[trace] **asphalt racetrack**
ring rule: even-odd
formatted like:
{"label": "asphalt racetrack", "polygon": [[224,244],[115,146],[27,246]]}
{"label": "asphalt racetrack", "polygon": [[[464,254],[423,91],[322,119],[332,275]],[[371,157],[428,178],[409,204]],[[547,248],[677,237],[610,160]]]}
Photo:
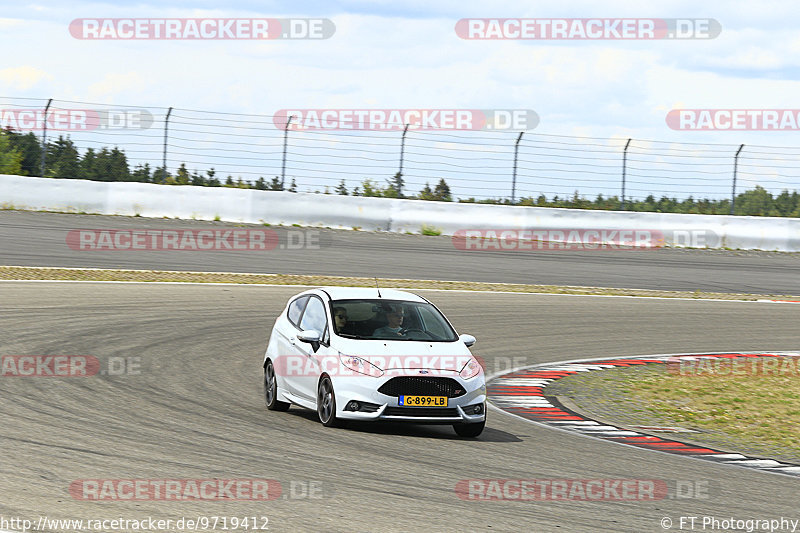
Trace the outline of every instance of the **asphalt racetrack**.
{"label": "asphalt racetrack", "polygon": [[[696,516],[696,532],[703,518],[754,520],[800,519],[798,479],[618,445],[534,425],[491,409],[486,430],[478,440],[458,439],[450,427],[391,425],[357,425],[348,429],[324,429],[312,413],[295,407],[286,413],[268,412],[263,405],[260,363],[273,320],[297,287],[89,283],[1,282],[0,344],[3,354],[91,355],[106,369],[107,362],[125,360],[130,372],[79,378],[0,377],[0,513],[3,517],[80,519],[266,516],[270,531],[642,531],[689,530],[687,517]],[[461,332],[477,336],[474,352],[483,357],[490,372],[504,370],[513,357],[528,364],[580,358],[683,352],[796,350],[800,305],[772,303],[425,291]],[[267,502],[115,501],[98,502],[76,499],[68,489],[78,479],[274,479],[283,488],[281,497]],[[463,479],[610,480],[655,480],[671,489],[657,500],[527,501],[478,501],[459,498],[455,489]],[[38,264],[47,258],[33,247],[26,258],[18,243],[11,246],[12,263]],[[386,253],[374,255],[381,264],[396,269],[402,261]],[[729,264],[728,273],[739,270],[736,257],[714,256],[710,261]],[[66,255],[50,261],[80,260]],[[47,235],[34,227],[28,235]],[[781,283],[767,276],[764,283]]]}
{"label": "asphalt racetrack", "polygon": [[[450,237],[396,234],[358,231],[252,226],[247,227],[275,231],[286,247],[265,251],[115,251],[101,250],[83,251],[70,248],[66,241],[70,230],[85,229],[147,230],[154,229],[230,229],[238,226],[230,223],[9,211],[0,211],[0,265],[76,267],[303,274],[412,279],[422,279],[633,288],[664,290],[800,295],[800,254],[672,249],[634,250],[548,250],[526,251],[458,250]],[[299,247],[290,250],[289,239]],[[319,246],[302,246],[315,241]]]}

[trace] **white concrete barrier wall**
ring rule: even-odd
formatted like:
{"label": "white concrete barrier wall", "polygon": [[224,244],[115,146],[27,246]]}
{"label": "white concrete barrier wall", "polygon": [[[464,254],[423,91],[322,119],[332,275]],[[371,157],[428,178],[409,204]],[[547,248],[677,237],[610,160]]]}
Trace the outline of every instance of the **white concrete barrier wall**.
{"label": "white concrete barrier wall", "polygon": [[[372,198],[215,187],[173,186],[126,182],[101,182],[0,175],[0,205],[19,209],[42,210],[206,220],[218,219],[232,222],[280,224],[418,233],[424,225],[436,228],[446,235],[469,229],[506,229],[519,230],[546,229],[649,230],[663,234],[666,245],[783,251],[800,251],[800,219],[765,217],[738,217],[718,215],[694,215],[527,207]],[[692,236],[699,234],[701,239],[692,240]]]}

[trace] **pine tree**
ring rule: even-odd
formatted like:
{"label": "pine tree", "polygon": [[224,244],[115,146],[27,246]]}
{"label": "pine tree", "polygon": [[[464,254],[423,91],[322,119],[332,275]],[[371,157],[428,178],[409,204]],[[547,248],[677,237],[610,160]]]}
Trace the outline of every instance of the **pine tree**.
{"label": "pine tree", "polygon": [[363,192],[363,196],[368,197],[378,197],[383,196],[383,191],[377,185],[375,182],[368,178],[363,180],[362,184]]}
{"label": "pine tree", "polygon": [[273,191],[280,191],[284,190],[282,181],[279,177],[275,176],[271,181],[268,188]]}
{"label": "pine tree", "polygon": [[15,149],[9,135],[5,132],[0,132],[0,174],[20,175],[22,171],[22,167],[23,155],[19,150]]}
{"label": "pine tree", "polygon": [[402,191],[405,182],[402,177],[402,172],[397,172],[391,180],[387,180],[389,186],[384,195],[389,197],[400,198],[405,198]]}
{"label": "pine tree", "polygon": [[428,182],[426,182],[424,188],[420,192],[417,199],[426,200],[435,200],[433,193],[430,187]]}
{"label": "pine tree", "polygon": [[151,181],[151,175],[149,163],[145,163],[143,166],[140,162],[134,169],[131,175],[133,181],[138,182],[142,182],[146,183]]}
{"label": "pine tree", "polygon": [[98,170],[97,155],[93,149],[89,148],[81,159],[80,166],[81,177],[84,179],[93,180],[101,180]]}
{"label": "pine tree", "polygon": [[93,174],[98,181],[112,181],[109,174],[110,160],[111,156],[108,147],[104,147],[95,155],[93,166]]}
{"label": "pine tree", "polygon": [[161,184],[165,183],[168,176],[167,170],[163,167],[157,167],[154,171],[152,175],[152,182],[157,184]]}
{"label": "pine tree", "polygon": [[47,177],[56,178],[80,179],[80,162],[78,152],[72,140],[68,137],[59,136],[58,140],[53,143],[48,143],[47,150],[47,166],[46,171]]}
{"label": "pine tree", "polygon": [[14,132],[10,129],[3,130],[8,136],[11,148],[19,151],[22,157],[20,175],[35,176],[39,176],[41,171],[41,159],[42,149],[39,140],[32,131],[24,135]]}
{"label": "pine tree", "polygon": [[207,180],[203,176],[199,174],[196,171],[192,173],[190,180],[190,184],[194,186],[204,186],[207,184]]}
{"label": "pine tree", "polygon": [[115,147],[110,151],[109,158],[109,163],[107,171],[108,181],[130,181],[131,177],[127,160],[127,155],[117,147]]}
{"label": "pine tree", "polygon": [[442,177],[439,182],[434,189],[433,194],[436,200],[449,202],[452,201],[451,192],[449,187]]}
{"label": "pine tree", "polygon": [[185,164],[186,163],[181,163],[181,164],[176,174],[175,179],[175,183],[178,185],[188,185],[190,182],[190,176]]}
{"label": "pine tree", "polygon": [[791,195],[788,190],[784,189],[781,194],[776,197],[774,201],[775,207],[780,215],[781,216],[789,216],[794,210],[796,206]]}

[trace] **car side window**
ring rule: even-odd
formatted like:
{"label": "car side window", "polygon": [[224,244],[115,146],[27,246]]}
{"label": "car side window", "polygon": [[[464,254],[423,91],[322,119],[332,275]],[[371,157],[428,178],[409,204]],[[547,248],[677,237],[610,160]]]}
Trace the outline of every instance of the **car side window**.
{"label": "car side window", "polygon": [[300,324],[300,330],[314,330],[320,333],[323,338],[326,336],[326,330],[327,320],[324,306],[321,300],[315,297],[311,297],[308,302],[303,313]]}
{"label": "car side window", "polygon": [[287,317],[290,322],[297,327],[299,327],[299,323],[300,317],[309,299],[309,296],[303,296],[293,301],[290,305],[287,312]]}

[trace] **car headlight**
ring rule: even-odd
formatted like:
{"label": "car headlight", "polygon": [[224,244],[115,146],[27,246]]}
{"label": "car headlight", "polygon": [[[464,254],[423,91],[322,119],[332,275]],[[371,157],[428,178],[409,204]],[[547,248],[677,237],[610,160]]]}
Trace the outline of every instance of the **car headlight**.
{"label": "car headlight", "polygon": [[474,358],[470,358],[461,370],[460,369],[459,375],[464,379],[470,379],[480,374],[483,370],[480,364]]}
{"label": "car headlight", "polygon": [[374,365],[365,359],[360,357],[352,356],[340,355],[340,362],[344,367],[357,373],[373,377],[380,377],[384,374],[383,370]]}

